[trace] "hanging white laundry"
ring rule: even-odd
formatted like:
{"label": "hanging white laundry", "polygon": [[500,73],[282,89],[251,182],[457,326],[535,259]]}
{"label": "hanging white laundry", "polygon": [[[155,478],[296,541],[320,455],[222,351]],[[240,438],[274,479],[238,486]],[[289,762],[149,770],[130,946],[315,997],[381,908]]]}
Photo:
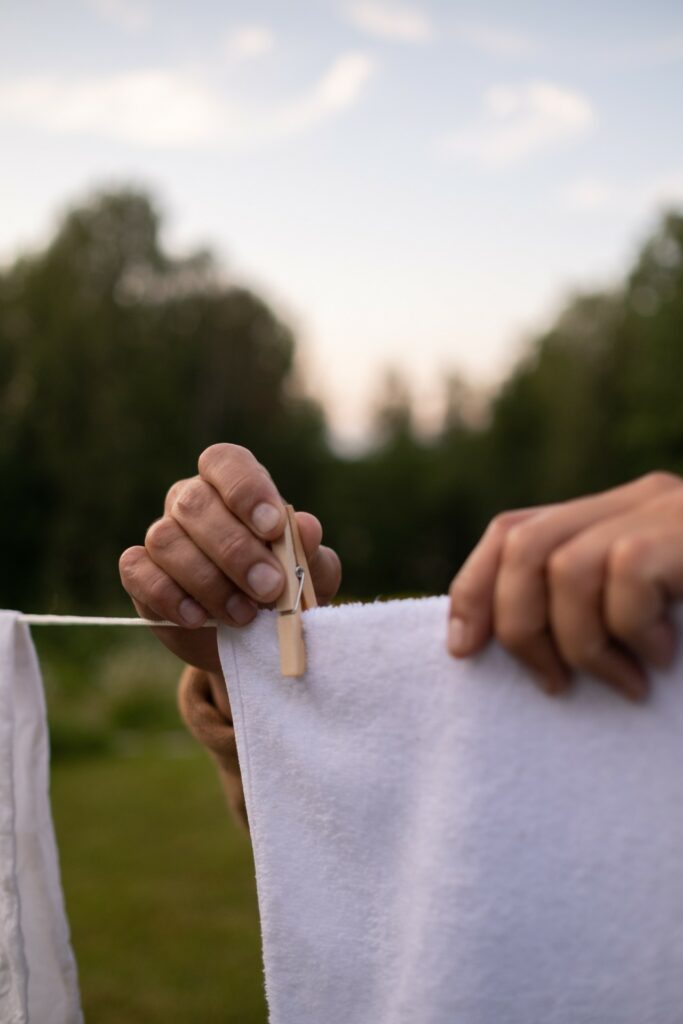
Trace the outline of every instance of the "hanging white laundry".
{"label": "hanging white laundry", "polygon": [[0,1023],[5,1024],[77,1024],[82,1021],[74,957],[71,949],[59,874],[58,860],[49,801],[49,760],[46,715],[41,676],[28,627],[17,621],[17,613],[0,611]]}
{"label": "hanging white laundry", "polygon": [[455,661],[445,653],[447,598],[312,610],[304,615],[309,671],[300,679],[281,678],[274,613],[263,613],[245,630],[220,629],[220,650],[233,713],[256,866],[268,1001],[272,1024],[678,1024],[683,1020],[683,658],[670,672],[655,674],[653,694],[644,706],[633,706],[594,681],[580,679],[570,696],[552,700],[540,693],[523,669],[495,644],[469,661]]}

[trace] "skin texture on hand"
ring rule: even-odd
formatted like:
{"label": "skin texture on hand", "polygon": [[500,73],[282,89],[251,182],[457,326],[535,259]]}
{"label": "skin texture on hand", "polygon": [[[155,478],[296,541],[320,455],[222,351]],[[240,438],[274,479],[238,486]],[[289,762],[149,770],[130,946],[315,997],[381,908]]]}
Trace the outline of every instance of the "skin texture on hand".
{"label": "skin texture on hand", "polygon": [[478,653],[493,636],[529,669],[546,692],[553,694],[568,690],[575,670],[588,672],[632,700],[644,699],[648,688],[647,665],[665,668],[674,658],[676,639],[669,613],[672,602],[683,597],[683,479],[670,473],[655,472],[603,493],[558,504],[507,512],[495,517],[451,584],[448,647],[453,656],[463,657]]}
{"label": "skin texture on hand", "polygon": [[[246,448],[230,444],[215,444],[199,456],[197,476],[173,483],[166,497],[163,516],[149,527],[144,543],[124,550],[119,562],[121,580],[141,617],[170,620],[185,629],[159,628],[154,630],[163,643],[186,663],[221,675],[215,630],[200,628],[209,617],[236,627],[252,621],[259,607],[270,605],[278,597],[285,583],[281,569],[268,544],[283,534],[285,523],[284,503],[269,473]],[[340,561],[332,550],[321,545],[322,528],[316,517],[301,511],[297,519],[318,600],[323,605],[338,591],[341,575]]]}
{"label": "skin texture on hand", "polygon": [[[495,517],[451,584],[448,647],[455,657],[475,655],[493,636],[529,669],[548,694],[568,690],[575,670],[587,671],[634,701],[648,693],[647,665],[666,667],[674,657],[676,640],[669,613],[672,602],[683,597],[683,478],[659,471],[612,490],[567,502],[506,512]],[[282,572],[267,544],[282,534],[285,521],[282,499],[268,472],[245,447],[219,443],[205,450],[199,458],[197,476],[173,484],[166,497],[163,516],[149,527],[144,544],[128,548],[120,558],[121,579],[141,617],[171,620],[186,629],[155,629],[164,644],[187,663],[221,676],[215,631],[200,628],[209,616],[237,627],[251,622],[258,608],[273,603],[283,587]],[[296,514],[319,602],[324,604],[337,593],[341,576],[340,561],[332,550],[321,545],[322,527],[315,517],[303,511]]]}

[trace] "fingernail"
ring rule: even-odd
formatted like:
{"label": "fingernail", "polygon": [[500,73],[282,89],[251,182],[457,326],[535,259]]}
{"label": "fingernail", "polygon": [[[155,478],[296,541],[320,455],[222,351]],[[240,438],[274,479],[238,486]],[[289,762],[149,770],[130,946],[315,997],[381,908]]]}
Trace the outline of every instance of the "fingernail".
{"label": "fingernail", "polygon": [[268,533],[274,529],[279,523],[281,518],[281,511],[276,507],[269,503],[264,502],[257,505],[252,512],[252,524],[260,533]]}
{"label": "fingernail", "polygon": [[670,622],[659,623],[652,629],[650,637],[650,660],[656,668],[665,669],[670,667],[676,654],[677,640],[676,633]]}
{"label": "fingernail", "polygon": [[633,702],[639,704],[644,702],[648,696],[649,692],[649,687],[647,682],[639,683],[635,682],[631,684],[626,692],[626,696]]}
{"label": "fingernail", "polygon": [[180,603],[179,610],[180,615],[184,622],[191,626],[196,626],[205,620],[206,615],[203,609],[200,605],[190,598],[186,598]]}
{"label": "fingernail", "polygon": [[237,625],[242,626],[247,624],[254,618],[256,611],[254,604],[241,594],[234,594],[228,601],[226,605],[226,610],[229,616]]}
{"label": "fingernail", "polygon": [[566,692],[568,688],[568,684],[566,680],[560,677],[555,677],[548,675],[543,675],[534,673],[537,683],[546,695],[553,697],[558,696]]}
{"label": "fingernail", "polygon": [[250,570],[247,575],[247,582],[251,590],[260,597],[264,598],[276,592],[282,581],[282,576],[280,572],[272,566],[264,562],[255,564]]}
{"label": "fingernail", "polygon": [[467,625],[462,619],[455,617],[450,620],[448,630],[448,647],[450,652],[455,655],[461,655],[465,653],[467,649],[469,637],[469,630]]}

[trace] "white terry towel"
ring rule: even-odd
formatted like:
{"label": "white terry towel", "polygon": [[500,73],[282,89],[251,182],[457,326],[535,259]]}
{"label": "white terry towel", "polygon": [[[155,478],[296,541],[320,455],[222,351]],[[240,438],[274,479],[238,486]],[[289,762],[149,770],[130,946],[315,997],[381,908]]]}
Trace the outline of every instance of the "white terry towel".
{"label": "white terry towel", "polygon": [[312,610],[304,615],[309,670],[299,681],[280,677],[274,613],[263,613],[245,630],[220,629],[220,650],[233,713],[255,858],[271,1024],[661,1024],[683,1022],[683,658],[670,673],[657,676],[653,695],[645,706],[633,706],[595,682],[581,680],[569,698],[549,699],[533,685],[525,672],[496,644],[466,663],[453,660],[445,652],[447,598]]}
{"label": "white terry towel", "polygon": [[58,859],[49,801],[49,757],[45,705],[40,671],[28,628],[17,621],[17,613],[0,611],[0,1023],[5,1024],[78,1024],[82,1021],[74,957],[71,949],[59,875]]}

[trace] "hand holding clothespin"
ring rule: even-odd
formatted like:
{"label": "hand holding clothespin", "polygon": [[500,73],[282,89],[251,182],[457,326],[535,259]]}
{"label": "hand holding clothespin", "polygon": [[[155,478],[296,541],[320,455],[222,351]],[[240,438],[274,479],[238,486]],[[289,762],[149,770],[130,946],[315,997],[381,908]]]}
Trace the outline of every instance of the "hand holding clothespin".
{"label": "hand holding clothespin", "polygon": [[306,667],[306,654],[303,635],[302,610],[317,607],[317,601],[293,506],[285,505],[287,517],[284,531],[281,537],[272,543],[272,549],[282,566],[285,576],[285,588],[276,603],[278,615],[278,630],[281,671],[284,677],[298,677],[304,674]]}

